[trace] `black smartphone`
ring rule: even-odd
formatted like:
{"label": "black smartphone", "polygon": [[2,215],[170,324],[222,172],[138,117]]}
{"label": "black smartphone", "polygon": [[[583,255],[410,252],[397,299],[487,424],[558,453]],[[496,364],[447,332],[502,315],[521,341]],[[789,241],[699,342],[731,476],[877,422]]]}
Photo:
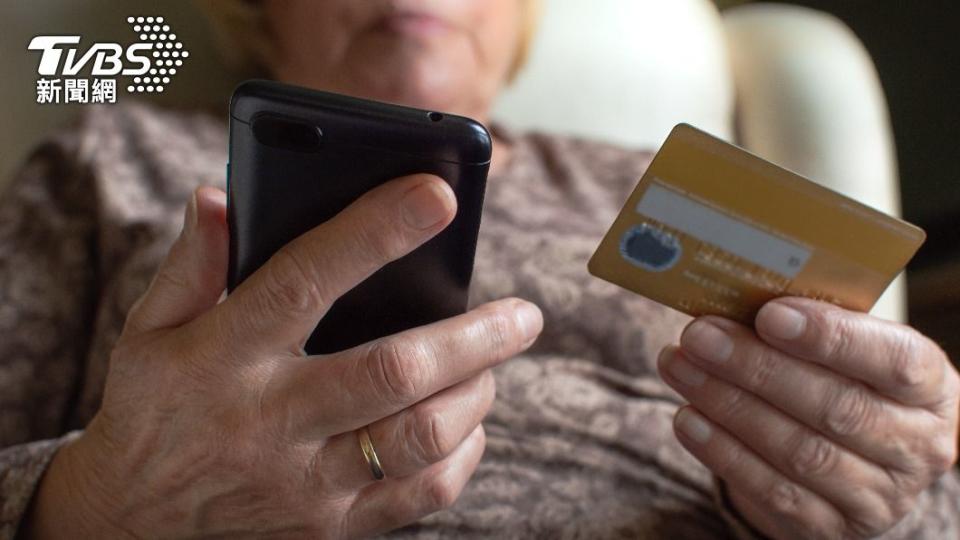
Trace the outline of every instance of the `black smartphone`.
{"label": "black smartphone", "polygon": [[387,265],[336,301],[319,323],[304,347],[308,355],[336,352],[388,335],[465,312],[492,146],[490,133],[479,123],[468,118],[312,90],[269,81],[243,82],[235,91],[230,104],[229,159],[227,167],[228,219],[230,236],[228,292],[233,290],[288,242],[335,216],[367,191],[391,179],[417,173],[435,174],[449,183],[459,203],[456,217],[446,229],[410,254]]}

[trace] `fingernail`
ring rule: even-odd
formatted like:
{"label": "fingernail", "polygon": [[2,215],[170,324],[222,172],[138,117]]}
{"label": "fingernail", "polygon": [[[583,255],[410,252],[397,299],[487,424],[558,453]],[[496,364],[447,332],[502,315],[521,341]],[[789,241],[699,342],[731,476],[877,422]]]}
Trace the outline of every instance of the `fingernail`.
{"label": "fingernail", "polygon": [[681,345],[683,349],[702,359],[717,362],[726,361],[732,354],[734,346],[732,339],[722,330],[716,326],[704,321],[695,321],[681,337]]}
{"label": "fingernail", "polygon": [[445,220],[450,212],[451,200],[452,196],[447,186],[435,181],[427,181],[413,188],[406,193],[401,202],[404,220],[410,227],[421,230],[430,228]]}
{"label": "fingernail", "polygon": [[538,336],[542,329],[542,314],[539,308],[535,305],[529,302],[521,301],[517,307],[516,314],[522,332],[528,345]]}
{"label": "fingernail", "polygon": [[710,438],[712,433],[712,429],[705,419],[701,416],[693,411],[688,407],[681,410],[676,417],[676,424],[678,429],[686,436],[700,444],[705,444]]}
{"label": "fingernail", "polygon": [[699,387],[703,385],[707,377],[706,373],[698,368],[688,361],[682,358],[680,355],[674,354],[667,361],[667,371],[675,378],[686,385],[693,387]]}
{"label": "fingernail", "polygon": [[806,326],[806,318],[804,314],[797,310],[780,303],[775,302],[766,304],[761,310],[758,316],[757,326],[764,332],[776,338],[784,340],[790,340],[798,338],[804,333]]}

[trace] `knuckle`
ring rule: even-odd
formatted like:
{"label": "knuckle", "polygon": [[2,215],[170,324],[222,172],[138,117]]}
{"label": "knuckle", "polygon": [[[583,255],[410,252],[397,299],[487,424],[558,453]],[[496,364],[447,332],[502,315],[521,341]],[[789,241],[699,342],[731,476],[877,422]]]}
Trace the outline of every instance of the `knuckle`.
{"label": "knuckle", "polygon": [[917,493],[923,490],[926,486],[922,477],[926,473],[917,466],[914,460],[910,465],[899,468],[884,468],[888,481],[886,486],[882,491],[888,501],[894,501],[901,498],[906,494]]}
{"label": "knuckle", "polygon": [[886,503],[885,507],[887,519],[887,523],[894,524],[898,522],[912,510],[915,506],[917,498],[916,494],[897,493],[896,495],[885,499]]}
{"label": "knuckle", "polygon": [[725,478],[733,477],[738,470],[742,468],[745,455],[744,450],[738,446],[729,446],[721,450],[718,456],[716,456],[712,468],[718,477]]}
{"label": "knuckle", "polygon": [[771,509],[778,515],[794,520],[799,521],[803,495],[799,487],[791,482],[785,481],[776,481],[768,490],[766,499]]}
{"label": "knuckle", "polygon": [[756,501],[762,502],[767,514],[785,525],[786,530],[790,531],[789,538],[844,538],[839,529],[842,527],[842,522],[822,513],[823,509],[816,506],[809,493],[795,483],[780,477],[772,477],[763,484],[758,486],[752,493]]}
{"label": "knuckle", "polygon": [[419,460],[424,465],[437,462],[445,458],[454,450],[456,441],[448,435],[449,431],[446,419],[441,411],[425,407],[415,408],[413,424],[413,432],[410,436],[416,446]]}
{"label": "knuckle", "polygon": [[487,316],[483,318],[483,332],[484,342],[489,344],[492,350],[498,357],[507,355],[510,351],[519,347],[519,332],[517,328],[517,322],[511,311],[501,307],[493,310]]}
{"label": "knuckle", "polygon": [[917,461],[917,456],[919,453],[919,446],[921,443],[916,437],[904,436],[896,433],[885,437],[884,444],[885,450],[888,454],[891,463],[897,464],[898,466],[889,470],[906,471],[910,469],[913,463]]}
{"label": "knuckle", "polygon": [[326,299],[318,282],[308,270],[309,266],[302,258],[298,251],[285,246],[274,254],[266,266],[266,273],[259,299],[261,303],[261,311],[265,313],[298,315],[316,312],[326,305]]}
{"label": "knuckle", "polygon": [[930,452],[929,464],[931,468],[937,475],[952,468],[957,461],[957,442],[952,436],[947,436],[941,435],[934,438]]}
{"label": "knuckle", "polygon": [[753,359],[749,362],[750,372],[747,379],[748,388],[757,391],[769,387],[773,378],[779,367],[778,359],[775,353],[771,350],[764,347],[752,354]]}
{"label": "knuckle", "polygon": [[[929,408],[936,416],[947,422],[947,429],[953,433],[954,438],[956,438],[958,412],[960,414],[960,378],[956,368],[946,354],[937,344],[930,341],[930,348],[933,352],[933,360],[927,360],[932,363],[930,368],[939,367],[941,371],[940,379],[941,383],[938,393],[939,399],[932,399]],[[933,362],[940,365],[937,367]]]}
{"label": "knuckle", "polygon": [[823,312],[818,315],[821,330],[823,334],[823,350],[822,358],[827,361],[835,361],[851,356],[857,343],[855,323],[841,311],[831,309]]}
{"label": "knuckle", "polygon": [[369,360],[366,364],[369,370],[368,374],[378,394],[387,398],[390,402],[398,404],[406,404],[414,401],[419,397],[424,363],[419,360],[422,355],[415,345],[409,344],[401,338],[391,338],[375,342],[368,356]]}
{"label": "knuckle", "polygon": [[916,507],[919,494],[912,494],[899,497],[891,504],[891,522],[895,523],[900,521]]}
{"label": "knuckle", "polygon": [[819,435],[810,433],[805,430],[800,429],[790,446],[789,464],[796,473],[802,477],[810,476],[819,477],[829,476],[835,472],[839,459],[839,451],[837,447],[825,438]]}
{"label": "knuckle", "polygon": [[748,394],[744,391],[736,387],[731,387],[728,391],[724,392],[719,401],[718,411],[726,419],[741,417],[751,417],[752,415],[749,409],[750,402]]}
{"label": "knuckle", "polygon": [[793,482],[782,480],[778,480],[766,490],[766,501],[774,518],[790,524],[791,528],[802,538],[840,539],[848,536],[842,531],[844,524],[841,520],[823,519],[818,519],[817,512],[809,493]]}
{"label": "knuckle", "polygon": [[[359,243],[375,260],[384,262],[394,260],[402,254],[408,242],[406,237],[403,233],[404,228],[391,223],[382,217],[366,219],[358,222],[355,230]],[[382,216],[386,213],[382,211],[378,211],[375,215]]]}
{"label": "knuckle", "polygon": [[873,538],[892,527],[897,522],[886,512],[879,509],[872,509],[874,510],[862,511],[858,514],[845,516],[843,530],[843,537],[848,538],[864,539]]}
{"label": "knuckle", "polygon": [[848,386],[836,382],[830,399],[825,400],[824,409],[821,416],[824,428],[839,436],[850,436],[871,430],[876,423],[877,412],[867,390],[860,385]]}
{"label": "knuckle", "polygon": [[901,385],[908,388],[920,386],[928,378],[930,367],[928,360],[920,352],[919,342],[910,332],[897,332],[893,338],[889,348],[894,380]]}
{"label": "knuckle", "polygon": [[843,528],[847,537],[864,538],[872,538],[888,529],[900,519],[896,515],[897,510],[895,506],[897,499],[886,499],[879,494],[865,487],[861,487],[854,492],[857,503],[855,508],[849,509],[843,516]]}
{"label": "knuckle", "polygon": [[451,507],[455,503],[459,496],[459,491],[448,474],[441,473],[435,475],[428,480],[425,491],[426,503],[430,510],[439,510]]}

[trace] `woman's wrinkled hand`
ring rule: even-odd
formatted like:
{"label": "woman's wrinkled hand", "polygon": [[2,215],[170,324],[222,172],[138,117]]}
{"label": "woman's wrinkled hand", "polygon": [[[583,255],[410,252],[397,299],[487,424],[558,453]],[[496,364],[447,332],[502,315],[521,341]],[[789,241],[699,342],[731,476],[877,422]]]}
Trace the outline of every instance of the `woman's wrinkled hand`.
{"label": "woman's wrinkled hand", "polygon": [[[302,344],[333,302],[383,265],[413,250],[448,225],[456,211],[455,197],[446,183],[435,177],[419,175],[391,181],[365,195],[338,216],[291,242],[223,301],[228,247],[224,193],[209,187],[197,190],[186,212],[185,227],[148,290],[131,310],[112,357],[101,409],[81,437],[58,452],[44,478],[29,519],[30,532],[39,537],[299,536],[314,538],[366,536],[398,527],[452,504],[477,465],[486,443],[480,423],[496,393],[490,368],[529,347],[542,329],[541,313],[534,305],[514,298],[495,302],[459,316],[323,357],[304,357]],[[387,478],[377,481],[363,455],[356,431],[366,425]]]}
{"label": "woman's wrinkled hand", "polygon": [[883,533],[897,524],[912,508],[919,494],[954,464],[957,452],[958,374],[938,345],[909,327],[803,298],[782,298],[769,303],[757,314],[756,331],[726,319],[708,316],[696,319],[683,331],[679,347],[666,347],[659,357],[659,369],[665,380],[691,403],[676,413],[675,430],[681,443],[723,481],[730,500],[743,517],[763,533],[775,538],[863,538]]}

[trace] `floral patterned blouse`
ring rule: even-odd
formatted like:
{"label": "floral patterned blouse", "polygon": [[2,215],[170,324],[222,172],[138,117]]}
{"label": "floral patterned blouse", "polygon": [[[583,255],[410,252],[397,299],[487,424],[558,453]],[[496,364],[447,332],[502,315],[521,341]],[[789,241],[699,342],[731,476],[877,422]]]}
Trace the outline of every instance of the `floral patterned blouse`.
{"label": "floral patterned blouse", "polygon": [[[471,305],[511,295],[529,299],[543,308],[545,330],[533,349],[495,369],[499,395],[485,422],[488,446],[478,470],[454,506],[392,534],[403,537],[513,537],[748,538],[755,534],[726,505],[717,481],[674,438],[671,419],[682,399],[660,381],[653,366],[660,347],[676,340],[687,317],[587,275],[585,263],[649,162],[649,154],[571,138],[494,130],[513,147],[511,161],[489,181],[471,291]],[[39,145],[0,198],[0,538],[14,537],[52,454],[79,434],[99,408],[110,353],[131,305],[142,294],[181,227],[184,204],[198,185],[223,187],[227,145],[225,114],[174,112],[138,103],[90,108],[79,123]],[[956,538],[960,533],[960,492],[956,474],[951,471],[924,493],[913,511],[889,536],[907,538]]]}

